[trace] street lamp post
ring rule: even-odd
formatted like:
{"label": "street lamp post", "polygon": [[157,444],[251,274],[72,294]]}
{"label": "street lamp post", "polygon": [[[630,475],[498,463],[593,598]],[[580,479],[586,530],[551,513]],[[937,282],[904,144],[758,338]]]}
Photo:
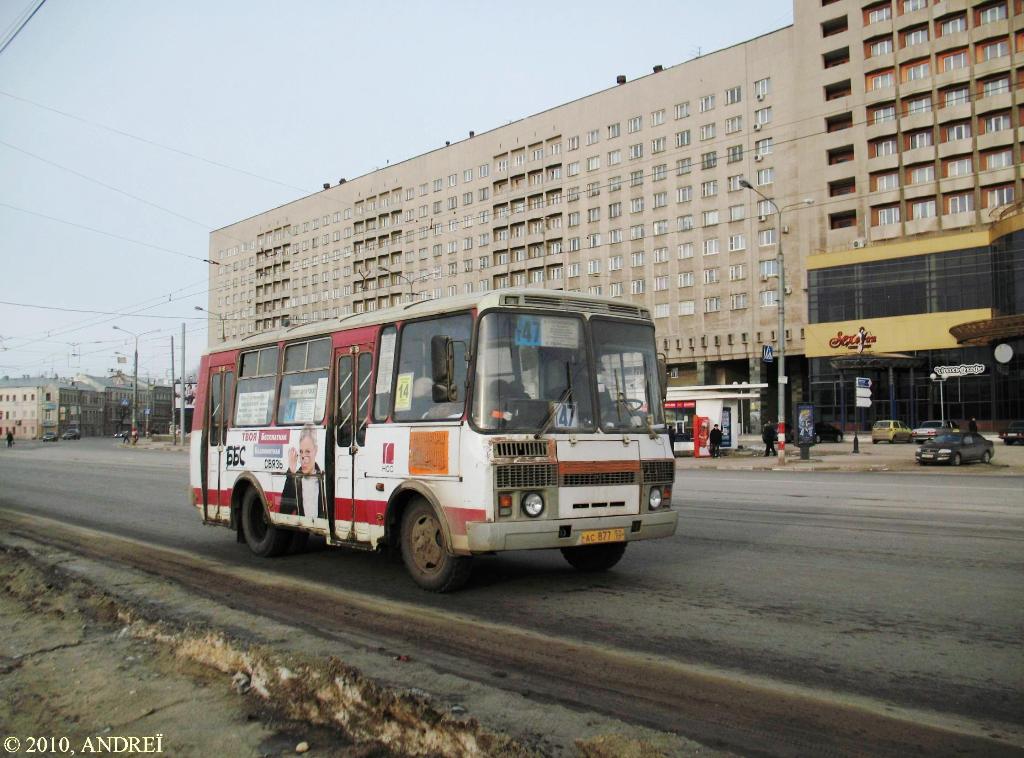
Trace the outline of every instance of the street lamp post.
{"label": "street lamp post", "polygon": [[219,318],[221,327],[221,340],[222,342],[226,341],[225,332],[225,317],[219,313],[212,311],[197,305],[193,307],[197,311],[204,312],[211,316],[215,316]]}
{"label": "street lamp post", "polygon": [[785,465],[785,429],[786,417],[785,410],[786,388],[789,379],[785,372],[785,280],[784,257],[782,239],[783,230],[782,217],[783,211],[812,204],[814,200],[806,199],[780,208],[773,200],[767,197],[745,179],[741,179],[739,183],[741,187],[751,190],[774,208],[777,219],[777,227],[778,233],[776,263],[778,279],[777,299],[778,319],[778,347],[777,351],[778,371],[777,387],[778,391],[778,420],[777,437],[779,445],[778,464]]}
{"label": "street lamp post", "polygon": [[133,438],[137,431],[138,380],[138,343],[139,337],[152,332],[135,333],[114,324],[113,329],[124,332],[130,335],[134,338],[134,355],[133,378],[133,389],[132,410],[131,425]]}

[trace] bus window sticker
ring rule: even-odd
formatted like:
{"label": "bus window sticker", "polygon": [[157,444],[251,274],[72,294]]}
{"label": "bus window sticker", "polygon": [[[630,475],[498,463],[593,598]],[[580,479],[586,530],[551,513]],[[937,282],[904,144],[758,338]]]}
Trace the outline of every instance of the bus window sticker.
{"label": "bus window sticker", "polygon": [[313,422],[318,391],[318,384],[297,384],[290,387],[286,414],[287,420],[283,423],[306,423]]}
{"label": "bus window sticker", "polygon": [[272,391],[258,391],[254,392],[244,392],[239,394],[236,412],[236,422],[241,425],[258,425],[266,423],[268,416]]}
{"label": "bus window sticker", "polygon": [[579,321],[575,319],[555,318],[544,318],[541,324],[540,346],[544,347],[576,349],[579,344]]}
{"label": "bus window sticker", "polygon": [[322,377],[317,379],[313,416],[313,421],[318,421],[323,419],[326,408],[328,381],[328,377]]}
{"label": "bus window sticker", "polygon": [[378,370],[376,386],[376,394],[380,395],[389,393],[390,385],[395,354],[395,349],[397,338],[397,333],[393,331],[382,335],[380,342],[380,350],[378,360]]}
{"label": "bus window sticker", "polygon": [[539,323],[537,317],[532,316],[521,315],[517,317],[513,343],[517,346],[535,347],[541,345],[541,336]]}
{"label": "bus window sticker", "polygon": [[414,372],[403,373],[398,375],[396,385],[396,393],[394,409],[396,412],[401,411],[410,411],[412,403],[412,389]]}

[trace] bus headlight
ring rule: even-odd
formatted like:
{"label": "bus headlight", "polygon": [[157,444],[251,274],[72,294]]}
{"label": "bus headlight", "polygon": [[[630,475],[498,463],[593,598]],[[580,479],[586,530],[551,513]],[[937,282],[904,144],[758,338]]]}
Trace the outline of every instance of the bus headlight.
{"label": "bus headlight", "polygon": [[656,510],[661,507],[663,501],[662,496],[662,490],[658,487],[652,487],[649,493],[649,500],[648,502],[649,510]]}
{"label": "bus headlight", "polygon": [[524,514],[531,518],[535,518],[541,515],[544,509],[544,502],[542,496],[538,493],[532,492],[524,495],[521,500],[521,507]]}

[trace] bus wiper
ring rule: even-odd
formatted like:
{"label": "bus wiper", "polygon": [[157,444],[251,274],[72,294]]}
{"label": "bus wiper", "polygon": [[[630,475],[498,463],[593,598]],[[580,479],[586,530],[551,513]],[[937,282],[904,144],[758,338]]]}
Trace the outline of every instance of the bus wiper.
{"label": "bus wiper", "polygon": [[574,395],[572,376],[569,363],[566,363],[566,372],[567,386],[558,399],[549,410],[539,431],[534,436],[534,440],[539,440],[547,431],[555,417],[559,407]]}

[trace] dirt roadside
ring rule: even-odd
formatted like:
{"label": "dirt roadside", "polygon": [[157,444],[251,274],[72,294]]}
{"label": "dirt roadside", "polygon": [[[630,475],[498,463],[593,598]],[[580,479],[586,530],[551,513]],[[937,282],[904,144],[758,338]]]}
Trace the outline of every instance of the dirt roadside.
{"label": "dirt roadside", "polygon": [[[294,754],[304,748],[316,756],[450,755],[455,756],[680,756],[716,754],[692,742],[551,704],[509,702],[513,694],[445,676],[430,677],[429,667],[386,651],[332,644],[347,660],[325,652],[325,641],[296,628],[284,627],[188,595],[166,581],[103,564],[5,535],[0,546],[0,738],[15,737],[21,743],[1,743],[9,755],[27,751],[34,738],[67,738],[65,751],[109,753],[140,740],[122,754],[265,756]],[[361,670],[375,670],[373,679]]]}

